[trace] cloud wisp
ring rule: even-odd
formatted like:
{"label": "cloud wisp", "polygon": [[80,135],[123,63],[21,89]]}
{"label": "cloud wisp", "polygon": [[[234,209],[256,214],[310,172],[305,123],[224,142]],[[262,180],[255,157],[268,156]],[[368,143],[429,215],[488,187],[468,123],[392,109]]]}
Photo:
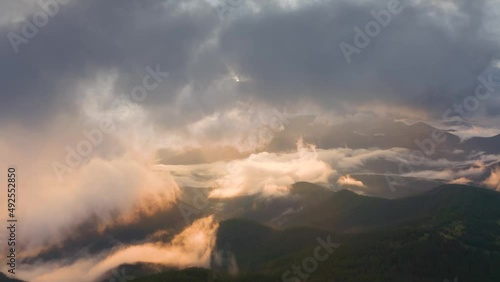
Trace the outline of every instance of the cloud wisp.
{"label": "cloud wisp", "polygon": [[147,263],[163,264],[175,267],[183,267],[196,266],[205,267],[209,266],[211,252],[215,244],[215,233],[218,226],[211,216],[196,221],[179,234],[175,236],[171,242],[166,244],[153,242],[128,246],[122,246],[94,257],[86,257],[80,258],[70,263],[59,262],[54,263],[27,265],[23,266],[24,270],[22,274],[22,278],[34,282],[64,282],[68,281],[83,282],[91,282],[95,281],[107,272],[124,264],[132,264],[140,262]]}

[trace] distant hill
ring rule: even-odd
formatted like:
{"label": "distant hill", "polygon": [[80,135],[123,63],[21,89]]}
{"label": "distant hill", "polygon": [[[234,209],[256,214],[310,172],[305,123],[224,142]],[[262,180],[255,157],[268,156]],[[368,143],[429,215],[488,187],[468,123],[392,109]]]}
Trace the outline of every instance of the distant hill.
{"label": "distant hill", "polygon": [[13,279],[6,276],[5,274],[1,273],[0,274],[0,282],[24,282],[24,281],[16,279]]}
{"label": "distant hill", "polygon": [[156,274],[162,272],[171,272],[177,270],[177,269],[173,267],[169,267],[161,264],[149,263],[137,263],[133,264],[123,264],[115,268],[110,270],[105,273],[99,278],[97,282],[121,282],[130,281],[130,279],[134,279],[136,277],[142,277]]}
{"label": "distant hill", "polygon": [[[351,186],[345,185],[344,187],[352,191],[365,195],[390,199],[403,198],[414,196],[430,190],[442,185],[446,183],[442,180],[422,179],[422,178],[398,176],[393,186],[390,186],[389,182],[384,174],[378,174],[368,173],[366,174],[360,173],[350,174],[353,178],[362,182],[366,187]],[[397,168],[395,168],[391,171],[398,172]],[[388,167],[385,165],[381,165],[381,167]],[[373,165],[377,165],[374,162]]]}
{"label": "distant hill", "polygon": [[287,226],[305,226],[333,230],[338,233],[360,232],[375,228],[386,227],[411,222],[420,221],[429,224],[449,220],[446,216],[454,216],[468,219],[472,215],[480,214],[483,220],[489,219],[494,223],[496,219],[500,219],[500,193],[485,189],[462,185],[444,185],[419,195],[412,197],[392,200],[380,198],[362,196],[347,190],[337,192],[321,203],[305,210],[298,214],[291,216],[288,220]]}
{"label": "distant hill", "polygon": [[[396,147],[405,148],[412,150],[420,150],[414,141],[432,138],[433,132],[439,130],[427,123],[419,122],[410,125],[400,122],[396,122],[392,120],[378,120],[358,122],[351,122],[343,124],[337,124],[329,126],[313,126],[314,117],[308,116],[290,120],[284,131],[276,133],[273,140],[266,149],[268,151],[283,151],[295,149],[295,143],[298,138],[303,137],[305,141],[314,143],[319,148],[327,149],[332,148],[345,147],[353,149],[361,149],[374,148],[387,149]],[[448,132],[442,132],[446,139],[443,143],[438,146],[436,154],[437,158],[460,147],[460,137]]]}
{"label": "distant hill", "polygon": [[[194,269],[170,271],[133,280],[137,282],[162,281],[282,281],[282,274],[294,265],[302,265],[304,259],[310,257],[318,244],[317,238],[331,238],[333,242],[340,244],[326,261],[318,262],[317,268],[306,281],[316,282],[335,281],[374,282],[400,281],[439,282],[457,277],[459,281],[482,281],[489,282],[500,281],[500,196],[499,192],[463,185],[445,185],[415,197],[393,200],[361,196],[349,191],[340,191],[325,199],[318,205],[310,206],[301,213],[304,217],[289,217],[295,225],[307,224],[314,227],[297,227],[285,229],[274,229],[246,219],[233,219],[221,222],[217,235],[216,249],[213,254],[212,270]],[[230,269],[238,270],[231,275]]]}
{"label": "distant hill", "polygon": [[223,199],[210,199],[210,206],[211,210],[217,210],[217,217],[222,220],[234,218],[244,218],[253,220],[259,222],[279,226],[284,215],[296,212],[306,207],[314,205],[331,196],[334,192],[322,186],[306,182],[299,182],[292,185],[289,197],[279,197],[264,199],[259,195],[242,196],[233,198]]}
{"label": "distant hill", "polygon": [[500,153],[500,135],[495,135],[497,136],[487,137],[475,137],[468,139],[464,142],[464,147],[469,150],[482,151],[487,153],[494,154]]}

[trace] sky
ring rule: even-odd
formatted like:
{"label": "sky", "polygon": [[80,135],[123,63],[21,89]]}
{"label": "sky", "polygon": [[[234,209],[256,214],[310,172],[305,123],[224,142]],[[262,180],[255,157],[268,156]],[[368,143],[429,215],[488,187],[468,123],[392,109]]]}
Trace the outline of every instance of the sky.
{"label": "sky", "polygon": [[[454,134],[463,141],[475,137],[491,137],[500,133],[500,97],[495,87],[500,85],[499,0],[387,0],[310,0],[196,0],[108,0],[5,0],[0,3],[0,158],[3,168],[13,164],[19,169],[19,179],[20,257],[32,258],[46,250],[62,244],[82,225],[90,221],[99,232],[136,223],[142,218],[173,208],[184,187],[211,187],[210,198],[229,198],[242,195],[285,196],[294,182],[305,181],[331,186],[352,185],[364,194],[368,188],[354,173],[378,173],[364,166],[371,161],[412,163],[411,148],[402,146],[349,146],[340,136],[346,132],[358,136],[386,136],[399,130],[391,127],[394,122],[407,125],[423,122]],[[482,174],[481,186],[500,191],[499,171],[488,167],[498,158],[493,152],[474,157],[432,157],[400,175],[468,184]],[[68,261],[27,264],[23,278],[32,281],[67,281],[67,271],[93,266],[97,278],[119,252],[154,252],[148,242],[142,242],[134,249],[109,250],[100,262],[83,257],[67,269],[58,267]],[[212,245],[215,222],[208,216],[182,232],[201,231],[200,249],[182,249],[183,232],[166,247],[187,255],[186,264],[207,265],[206,254],[197,252]],[[170,261],[160,257],[154,261]]]}

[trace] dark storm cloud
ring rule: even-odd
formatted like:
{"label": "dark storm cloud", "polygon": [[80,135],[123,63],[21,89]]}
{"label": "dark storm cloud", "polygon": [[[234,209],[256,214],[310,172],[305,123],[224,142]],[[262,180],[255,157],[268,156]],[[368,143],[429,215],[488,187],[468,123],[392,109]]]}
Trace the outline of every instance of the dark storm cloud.
{"label": "dark storm cloud", "polygon": [[[240,11],[229,19],[220,19],[213,5],[200,1],[162,1],[158,0],[138,1],[75,1],[61,6],[59,12],[26,44],[20,44],[18,55],[14,52],[6,34],[13,31],[20,34],[20,25],[5,24],[0,29],[0,82],[2,86],[0,112],[1,121],[22,122],[32,125],[50,121],[52,117],[62,114],[71,117],[78,109],[75,84],[83,79],[94,79],[99,70],[117,70],[120,75],[116,83],[117,92],[129,94],[132,88],[140,83],[145,73],[144,67],[159,65],[161,70],[170,74],[168,81],[153,91],[142,104],[157,122],[169,126],[178,126],[186,122],[217,111],[241,99],[256,98],[275,104],[304,99],[332,108],[344,102],[363,103],[378,103],[410,106],[439,114],[454,101],[475,91],[478,77],[498,54],[498,46],[482,33],[484,1],[455,1],[458,16],[436,14],[435,7],[402,2],[403,12],[393,15],[391,20],[360,54],[352,54],[352,62],[348,64],[338,44],[344,42],[353,45],[354,27],[364,28],[373,17],[369,11],[387,9],[387,1],[376,2],[326,1],[303,4],[293,8],[281,8],[277,5],[270,5],[261,13],[250,12],[250,0],[236,8]],[[216,82],[229,74],[229,70],[247,79],[231,90],[219,89]],[[189,99],[184,103],[176,103],[179,93],[189,85]]]}
{"label": "dark storm cloud", "polygon": [[[2,120],[14,122],[24,121],[29,124],[50,120],[53,115],[60,113],[72,114],[77,109],[75,83],[83,79],[94,79],[99,70],[117,69],[120,75],[117,85],[119,91],[129,94],[131,88],[139,83],[145,74],[144,68],[149,65],[154,69],[157,64],[162,71],[171,73],[174,80],[168,85],[172,95],[175,89],[186,82],[186,67],[194,48],[198,45],[210,34],[209,30],[218,20],[215,12],[206,4],[197,4],[206,7],[192,10],[180,7],[177,1],[93,1],[72,1],[68,4],[59,6],[59,12],[49,19],[48,24],[40,28],[35,36],[26,43],[22,43],[16,46],[20,51],[16,54],[7,36],[10,31],[22,36],[21,29],[25,22],[18,24],[9,24],[1,27],[0,35],[3,39],[0,43],[0,85],[2,85],[2,102],[0,106],[0,113]],[[32,22],[32,14],[28,14],[27,19]],[[189,1],[182,1],[186,6]]]}
{"label": "dark storm cloud", "polygon": [[253,79],[246,86],[263,99],[278,102],[306,97],[321,102],[327,102],[328,108],[345,100],[364,103],[374,101],[391,104],[404,104],[442,112],[445,106],[462,95],[471,95],[478,83],[477,76],[487,68],[493,58],[498,55],[498,45],[481,35],[483,1],[458,1],[458,12],[461,17],[440,18],[433,15],[433,8],[422,6],[414,6],[402,1],[403,12],[392,16],[391,22],[358,54],[352,54],[352,61],[349,65],[339,47],[341,41],[354,45],[354,27],[364,28],[373,18],[369,11],[385,9],[387,1],[382,1],[360,4],[350,1],[333,1],[310,6],[290,12],[278,11],[257,17],[247,17],[229,26],[221,38],[221,50],[238,72]]}

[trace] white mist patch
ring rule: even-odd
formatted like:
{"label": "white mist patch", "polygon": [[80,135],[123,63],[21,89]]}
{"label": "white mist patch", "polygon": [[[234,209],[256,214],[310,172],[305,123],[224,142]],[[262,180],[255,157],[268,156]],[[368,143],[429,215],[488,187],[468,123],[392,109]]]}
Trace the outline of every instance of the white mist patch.
{"label": "white mist patch", "polygon": [[[441,170],[425,170],[412,172],[404,174],[402,176],[411,177],[421,178],[428,179],[436,179],[450,181],[464,181],[458,179],[465,178],[473,178],[478,176],[485,172],[486,167],[483,162],[475,160],[477,161],[462,162],[461,164],[472,163],[466,168],[454,168],[452,169],[448,168]],[[456,162],[454,163],[460,164],[460,162]]]}
{"label": "white mist patch", "polygon": [[226,167],[226,174],[215,181],[218,188],[212,191],[209,196],[213,198],[225,198],[246,195],[258,194],[260,193],[264,196],[280,196],[288,194],[290,185],[300,181],[305,181],[313,183],[326,183],[333,170],[326,162],[320,160],[314,146],[299,140],[297,143],[297,151],[293,153],[288,153],[282,154],[265,152],[251,155],[248,158],[231,162]]}

